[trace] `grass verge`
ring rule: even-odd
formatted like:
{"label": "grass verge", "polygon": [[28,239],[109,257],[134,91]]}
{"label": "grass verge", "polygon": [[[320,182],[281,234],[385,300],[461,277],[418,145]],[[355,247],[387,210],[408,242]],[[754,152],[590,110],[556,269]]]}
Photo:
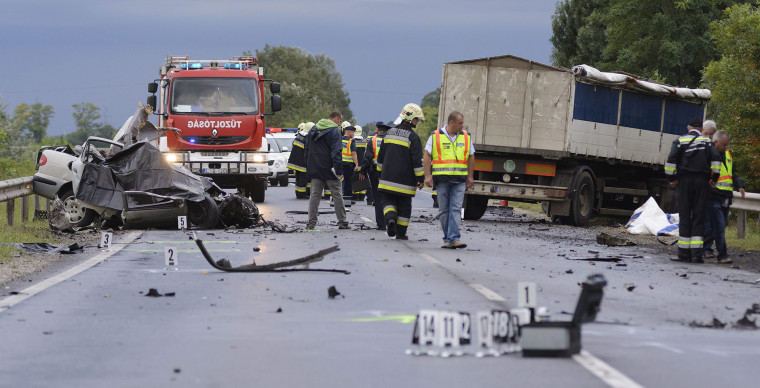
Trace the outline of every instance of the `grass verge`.
{"label": "grass verge", "polygon": [[[12,227],[7,225],[7,218],[6,203],[0,204],[0,215],[3,219],[0,223],[0,262],[9,262],[11,258],[19,253],[19,250],[8,244],[17,243],[46,242],[54,242],[58,240],[57,236],[51,231],[47,221],[41,220],[32,221],[28,220],[24,221],[21,218],[21,201],[17,198],[15,209],[14,225]],[[33,209],[30,209],[30,215],[33,214]]]}

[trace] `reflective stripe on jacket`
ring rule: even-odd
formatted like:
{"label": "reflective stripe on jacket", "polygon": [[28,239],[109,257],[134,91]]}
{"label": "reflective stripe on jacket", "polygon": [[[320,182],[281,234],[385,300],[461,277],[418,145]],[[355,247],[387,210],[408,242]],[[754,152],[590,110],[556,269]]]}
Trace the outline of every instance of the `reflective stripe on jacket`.
{"label": "reflective stripe on jacket", "polygon": [[715,187],[720,190],[733,191],[733,182],[732,159],[730,151],[726,150],[725,153],[725,161],[721,164],[720,171],[720,175],[716,184]]}
{"label": "reflective stripe on jacket", "polygon": [[345,162],[349,163],[353,163],[353,159],[351,149],[351,144],[353,140],[352,138],[348,138],[348,139],[344,137],[342,140],[342,161]]}
{"label": "reflective stripe on jacket", "polygon": [[452,143],[448,136],[444,134],[442,135],[441,130],[437,129],[433,134],[434,138],[434,143],[432,149],[432,175],[468,175],[468,160],[470,148],[470,137],[466,130],[461,131]]}

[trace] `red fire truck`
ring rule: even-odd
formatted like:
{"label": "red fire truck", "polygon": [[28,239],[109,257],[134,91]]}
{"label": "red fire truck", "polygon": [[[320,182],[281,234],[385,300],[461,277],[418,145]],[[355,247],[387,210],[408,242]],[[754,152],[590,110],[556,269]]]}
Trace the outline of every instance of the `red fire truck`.
{"label": "red fire truck", "polygon": [[[264,201],[269,169],[265,143],[265,116],[281,110],[280,84],[263,78],[263,68],[259,67],[256,57],[241,56],[226,60],[195,60],[185,56],[168,56],[165,63],[160,69],[160,78],[148,84],[148,103],[159,117],[159,127],[175,128],[179,131],[167,131],[167,136],[161,139],[160,148],[170,162],[186,166],[194,173],[211,177],[221,188],[237,188],[240,192],[258,202]],[[264,83],[269,83],[271,98],[270,112],[266,113],[264,101]]]}

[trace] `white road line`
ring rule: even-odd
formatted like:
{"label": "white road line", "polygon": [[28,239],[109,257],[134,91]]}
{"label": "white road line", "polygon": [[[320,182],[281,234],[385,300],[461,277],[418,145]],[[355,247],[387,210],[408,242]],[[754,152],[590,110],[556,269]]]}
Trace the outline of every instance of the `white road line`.
{"label": "white road line", "polygon": [[117,241],[111,246],[111,250],[104,251],[92,258],[74,267],[27,288],[15,295],[12,295],[0,301],[0,313],[33,296],[90,268],[98,264],[118,252],[139,237],[143,231],[137,231],[127,234],[122,241]]}
{"label": "white road line", "polygon": [[497,293],[486,287],[480,284],[469,284],[469,286],[482,295],[491,301],[504,302],[507,300],[501,296]]}
{"label": "white road line", "polygon": [[441,263],[436,259],[430,255],[425,253],[420,253],[421,256],[425,259],[431,263],[438,265],[441,265]]}
{"label": "white road line", "polygon": [[589,352],[582,350],[579,354],[573,355],[573,359],[612,388],[643,388],[643,387],[603,361],[590,354]]}
{"label": "white road line", "polygon": [[374,223],[374,221],[364,216],[360,216],[361,219],[366,222],[373,223]]}

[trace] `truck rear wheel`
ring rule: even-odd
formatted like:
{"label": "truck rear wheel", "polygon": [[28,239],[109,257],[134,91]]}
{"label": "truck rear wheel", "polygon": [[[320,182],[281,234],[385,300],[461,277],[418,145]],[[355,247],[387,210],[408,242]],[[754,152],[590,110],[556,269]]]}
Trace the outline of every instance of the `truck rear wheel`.
{"label": "truck rear wheel", "polygon": [[481,218],[484,214],[487,208],[488,202],[488,196],[469,195],[465,195],[464,205],[464,219],[469,220],[477,220]]}
{"label": "truck rear wheel", "polygon": [[592,215],[594,202],[594,182],[590,174],[584,171],[579,176],[575,183],[573,199],[572,198],[570,213],[570,221],[573,225],[580,226],[584,226],[588,224],[588,222]]}

